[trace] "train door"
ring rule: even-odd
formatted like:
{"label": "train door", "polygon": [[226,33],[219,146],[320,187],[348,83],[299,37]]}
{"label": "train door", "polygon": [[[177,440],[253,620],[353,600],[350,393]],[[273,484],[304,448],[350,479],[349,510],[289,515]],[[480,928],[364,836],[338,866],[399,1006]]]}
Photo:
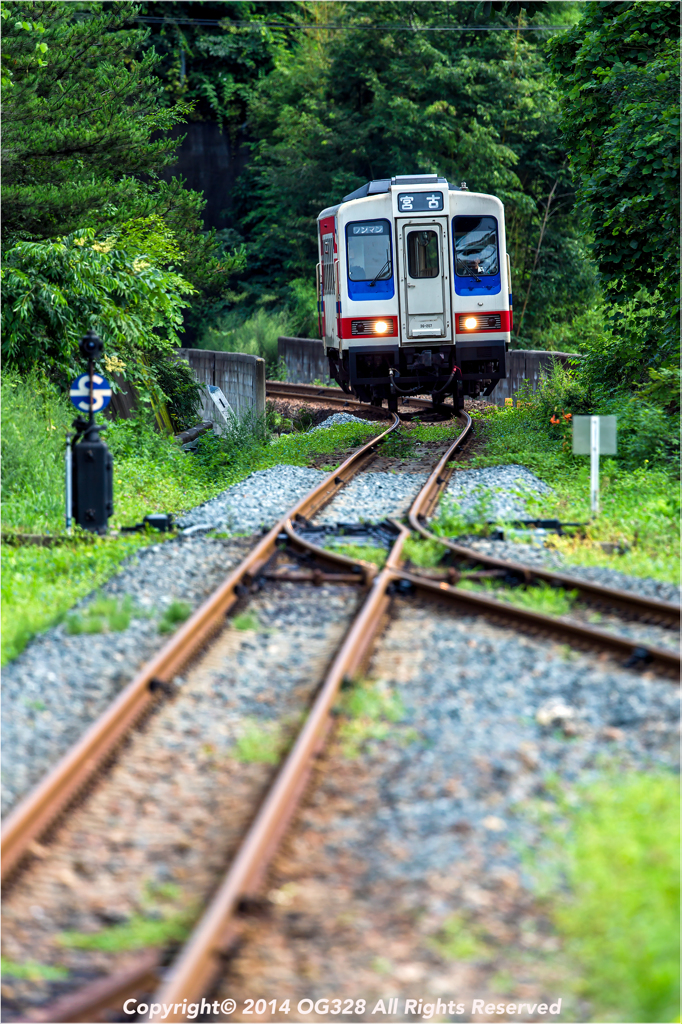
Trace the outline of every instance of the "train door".
{"label": "train door", "polygon": [[450,284],[449,255],[447,229],[447,218],[435,218],[431,220],[417,219],[398,222],[400,239],[399,252],[403,337],[407,339],[444,338],[451,334]]}

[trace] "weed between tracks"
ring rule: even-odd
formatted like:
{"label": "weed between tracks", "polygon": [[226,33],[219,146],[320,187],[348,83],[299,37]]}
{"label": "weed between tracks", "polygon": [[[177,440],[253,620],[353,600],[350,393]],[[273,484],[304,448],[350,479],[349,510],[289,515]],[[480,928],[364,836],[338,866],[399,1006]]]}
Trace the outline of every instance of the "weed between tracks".
{"label": "weed between tracks", "polygon": [[106,630],[116,632],[126,630],[130,624],[133,611],[133,600],[128,595],[121,600],[114,598],[106,598],[101,595],[81,613],[76,613],[68,616],[66,620],[66,630],[71,636],[83,633],[99,633]]}
{"label": "weed between tracks", "polygon": [[176,628],[190,616],[191,612],[191,606],[186,602],[174,600],[166,609],[159,623],[159,633],[172,633]]}
{"label": "weed between tracks", "polygon": [[380,568],[384,565],[388,556],[386,549],[369,545],[360,545],[335,543],[326,545],[327,549],[349,558],[356,560],[360,560],[372,563],[376,565]]}
{"label": "weed between tracks", "polygon": [[405,743],[409,743],[420,737],[414,728],[396,725],[406,717],[406,710],[399,694],[378,681],[358,680],[351,689],[343,693],[338,705],[338,712],[344,716],[338,729],[337,736],[343,755],[352,760],[360,756],[369,741],[374,740],[398,739]]}

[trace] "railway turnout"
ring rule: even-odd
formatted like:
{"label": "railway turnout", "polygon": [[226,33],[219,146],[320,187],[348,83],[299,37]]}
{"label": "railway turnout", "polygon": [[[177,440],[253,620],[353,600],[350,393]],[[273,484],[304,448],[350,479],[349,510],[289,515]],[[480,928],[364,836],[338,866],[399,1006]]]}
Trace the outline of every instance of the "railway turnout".
{"label": "railway turnout", "polygon": [[[393,539],[383,567],[316,545],[304,528],[358,474],[366,470],[403,418],[432,408],[431,401],[411,397],[394,413],[382,413],[390,422],[288,511],[254,546],[245,559],[149,662],[42,782],[8,815],[2,834],[2,874],[9,881],[24,868],[39,873],[41,863],[29,862],[36,842],[59,825],[68,827],[68,811],[78,797],[97,780],[117,752],[124,758],[123,741],[158,702],[176,697],[175,678],[219,637],[228,616],[261,589],[282,582],[309,587],[354,587],[358,592],[359,607],[318,685],[302,725],[203,912],[199,916],[188,939],[169,963],[165,950],[144,950],[136,966],[90,983],[37,1010],[32,1021],[88,1020],[131,995],[154,990],[153,1002],[167,1004],[195,1001],[213,989],[239,930],[242,910],[258,899],[272,861],[310,780],[311,766],[323,748],[333,723],[332,713],[341,687],[364,670],[378,635],[390,617],[393,600],[437,603],[450,614],[480,617],[531,635],[559,641],[660,677],[662,686],[679,679],[679,654],[670,648],[621,636],[589,625],[512,606],[490,596],[457,587],[462,572],[496,573],[500,577],[578,590],[579,600],[592,607],[612,610],[626,619],[673,629],[680,623],[678,606],[578,580],[562,573],[487,556],[432,533],[429,520],[472,430],[469,415],[460,413],[461,431],[445,450],[412,503],[405,524],[394,520],[385,527]],[[320,404],[349,411],[368,408],[338,389],[267,382],[268,396]],[[405,568],[403,546],[411,531],[444,546],[446,575],[435,579],[413,567]],[[171,1012],[166,1021],[184,1021],[183,1015]]]}

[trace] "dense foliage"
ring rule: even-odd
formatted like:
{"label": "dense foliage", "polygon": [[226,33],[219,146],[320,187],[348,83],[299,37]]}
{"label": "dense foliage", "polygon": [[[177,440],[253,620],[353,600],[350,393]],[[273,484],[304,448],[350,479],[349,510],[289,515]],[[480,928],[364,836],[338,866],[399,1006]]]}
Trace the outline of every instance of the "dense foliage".
{"label": "dense foliage", "polygon": [[608,330],[589,344],[585,371],[595,390],[612,394],[623,386],[647,384],[648,395],[678,409],[679,367],[679,183],[679,4],[665,1],[614,0],[606,3],[587,3],[579,22],[549,44],[551,62],[562,97],[560,126],[568,148],[577,188],[577,203],[593,236],[591,250],[611,306]]}
{"label": "dense foliage", "polygon": [[558,141],[554,125],[558,107],[543,53],[544,34],[509,31],[459,32],[454,27],[512,29],[531,18],[534,24],[574,17],[574,6],[517,5],[515,26],[505,4],[499,14],[486,5],[372,2],[337,10],[334,5],[300,4],[290,45],[276,51],[273,71],[258,83],[249,104],[249,130],[253,138],[253,156],[242,182],[239,211],[250,260],[244,283],[248,293],[263,303],[291,302],[291,283],[309,276],[316,258],[314,221],[320,210],[367,180],[402,173],[438,171],[456,185],[465,178],[471,188],[498,194],[506,204],[508,240],[518,301],[522,307],[529,296],[523,336],[532,343],[554,321],[567,321],[592,302],[595,292],[594,278],[572,210],[572,190],[565,151]]}
{"label": "dense foliage", "polygon": [[110,236],[106,243],[97,242],[94,228],[77,230],[64,238],[42,242],[18,242],[6,252],[3,270],[4,326],[3,351],[9,363],[26,372],[34,365],[59,371],[62,378],[79,371],[78,343],[86,325],[95,325],[105,344],[106,357],[112,367],[135,380],[139,377],[139,356],[175,347],[178,342],[177,329],[182,323],[181,311],[192,288],[182,277],[127,249],[125,242]]}
{"label": "dense foliage", "polygon": [[588,3],[579,22],[549,44],[552,64],[563,89],[561,128],[571,155],[571,164],[578,185],[577,200],[588,216],[594,238],[591,247],[603,280],[611,290],[632,297],[641,287],[664,294],[675,291],[678,280],[677,240],[679,215],[679,4],[667,1],[635,2]]}
{"label": "dense foliage", "polygon": [[10,0],[3,4],[2,237],[4,268],[3,355],[10,363],[24,369],[36,359],[56,373],[67,373],[78,336],[91,326],[113,343],[111,354],[122,357],[127,369],[149,361],[149,353],[175,341],[175,331],[184,327],[188,303],[179,297],[193,294],[193,313],[210,321],[212,309],[223,307],[228,278],[243,262],[242,256],[226,253],[212,233],[202,232],[202,196],[185,188],[181,180],[161,181],[157,173],[171,162],[181,139],[171,139],[167,133],[186,118],[191,108],[184,100],[169,104],[154,71],[160,59],[151,50],[141,56],[145,33],[129,26],[136,12],[129,4],[72,4],[51,0],[32,3]]}

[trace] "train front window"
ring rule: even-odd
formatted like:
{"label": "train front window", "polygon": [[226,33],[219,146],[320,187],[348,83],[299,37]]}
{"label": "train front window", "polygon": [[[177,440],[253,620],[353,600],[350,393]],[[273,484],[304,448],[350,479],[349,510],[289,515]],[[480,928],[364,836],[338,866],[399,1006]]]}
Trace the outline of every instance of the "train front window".
{"label": "train front window", "polygon": [[455,216],[454,223],[455,266],[457,276],[478,279],[485,277],[497,276],[500,272],[498,255],[497,223],[495,218],[488,216]]}
{"label": "train front window", "polygon": [[408,264],[408,273],[411,278],[436,278],[439,273],[438,236],[436,232],[432,230],[410,231],[407,236]]}
{"label": "train front window", "polygon": [[373,282],[386,281],[392,277],[391,242],[389,222],[384,220],[351,223],[347,227],[347,253],[349,278],[351,282]]}

